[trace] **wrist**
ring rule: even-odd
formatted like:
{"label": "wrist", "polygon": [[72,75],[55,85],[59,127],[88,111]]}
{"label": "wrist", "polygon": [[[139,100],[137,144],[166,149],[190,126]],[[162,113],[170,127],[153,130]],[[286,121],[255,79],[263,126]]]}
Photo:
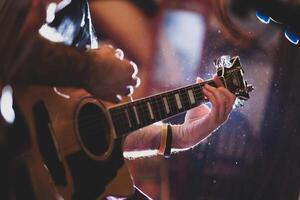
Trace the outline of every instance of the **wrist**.
{"label": "wrist", "polygon": [[172,125],[173,139],[172,144],[174,145],[171,147],[178,149],[186,148],[187,145],[184,136],[184,125],[182,124],[178,125]]}
{"label": "wrist", "polygon": [[166,158],[169,158],[171,154],[172,142],[172,128],[170,124],[163,124],[161,128],[161,140],[160,145],[158,150],[158,154],[162,155]]}

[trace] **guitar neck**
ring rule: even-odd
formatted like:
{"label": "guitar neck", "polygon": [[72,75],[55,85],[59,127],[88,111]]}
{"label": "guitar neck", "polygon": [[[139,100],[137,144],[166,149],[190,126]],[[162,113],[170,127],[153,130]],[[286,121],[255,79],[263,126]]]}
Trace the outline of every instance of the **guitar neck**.
{"label": "guitar neck", "polygon": [[132,102],[127,103],[115,106],[109,109],[109,111],[115,130],[117,137],[123,136],[128,133],[144,127],[154,123],[173,116],[186,111],[195,107],[206,101],[202,91],[202,87],[206,84],[208,84],[212,86],[216,86],[213,80],[209,80],[204,82],[191,85],[148,97],[136,100]]}

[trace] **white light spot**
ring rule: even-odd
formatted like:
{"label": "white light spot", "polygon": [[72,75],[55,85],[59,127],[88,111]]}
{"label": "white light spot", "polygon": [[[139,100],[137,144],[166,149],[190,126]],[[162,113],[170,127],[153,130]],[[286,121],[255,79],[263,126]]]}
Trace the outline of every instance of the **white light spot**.
{"label": "white light spot", "polygon": [[130,85],[128,86],[127,87],[128,91],[129,89],[129,94],[126,96],[132,96],[134,92],[134,87]]}
{"label": "white light spot", "polygon": [[175,97],[178,109],[181,109],[182,108],[182,104],[178,93],[174,95],[176,96]]}
{"label": "white light spot", "polygon": [[53,22],[54,18],[55,20],[55,15],[57,4],[55,3],[50,3],[47,8],[46,22],[49,23]]}
{"label": "white light spot", "polygon": [[42,26],[39,30],[39,34],[43,37],[53,42],[62,42],[64,41],[62,35],[55,30],[54,28],[50,27],[46,24]]}
{"label": "white light spot", "polygon": [[157,155],[158,151],[156,150],[145,150],[141,151],[137,151],[123,152],[123,156],[127,159],[131,160],[132,159],[140,158],[145,157],[150,157],[156,155]]}
{"label": "white light spot", "polygon": [[124,52],[120,49],[119,48],[115,50],[115,55],[118,59],[123,60],[124,58]]}
{"label": "white light spot", "polygon": [[56,87],[53,87],[55,93],[60,96],[67,99],[70,99],[70,96],[67,94],[65,94],[59,91],[58,90]]}
{"label": "white light spot", "polygon": [[138,88],[139,87],[141,83],[141,79],[138,77],[136,77],[136,85],[133,87]]}
{"label": "white light spot", "polygon": [[137,64],[132,61],[130,61],[130,63],[134,69],[134,71],[132,75],[132,78],[136,78],[136,77],[138,73],[138,66],[136,65]]}
{"label": "white light spot", "polygon": [[116,97],[119,101],[122,101],[122,96],[119,94],[117,94]]}
{"label": "white light spot", "polygon": [[64,8],[73,1],[71,0],[62,0],[57,6],[57,11],[58,11]]}
{"label": "white light spot", "polygon": [[13,109],[13,105],[12,88],[10,85],[8,85],[3,88],[1,97],[0,101],[0,105],[1,113],[4,119],[7,123],[12,124],[15,120],[15,113]]}

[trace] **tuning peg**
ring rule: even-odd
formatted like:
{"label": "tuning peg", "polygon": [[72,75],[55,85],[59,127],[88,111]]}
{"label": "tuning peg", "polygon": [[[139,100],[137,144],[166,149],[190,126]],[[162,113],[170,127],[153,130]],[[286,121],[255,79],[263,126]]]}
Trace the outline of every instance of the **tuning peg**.
{"label": "tuning peg", "polygon": [[217,68],[215,69],[222,68],[230,68],[232,65],[231,60],[231,56],[227,55],[224,55],[218,58],[219,59],[214,60],[214,66]]}
{"label": "tuning peg", "polygon": [[247,92],[251,92],[255,89],[254,88],[252,84],[247,84],[247,81],[246,84],[246,90]]}
{"label": "tuning peg", "polygon": [[234,104],[234,108],[239,108],[244,107],[244,101],[238,98],[237,98]]}

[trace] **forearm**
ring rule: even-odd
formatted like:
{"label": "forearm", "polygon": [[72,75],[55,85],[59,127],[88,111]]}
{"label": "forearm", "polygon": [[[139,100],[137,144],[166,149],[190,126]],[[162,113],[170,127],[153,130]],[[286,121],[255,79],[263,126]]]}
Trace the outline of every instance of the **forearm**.
{"label": "forearm", "polygon": [[154,124],[154,125],[149,126],[138,130],[131,133],[125,138],[124,143],[124,151],[134,151],[153,150],[157,150],[159,147],[160,138],[161,130],[161,126],[159,125]]}
{"label": "forearm", "polygon": [[[125,157],[130,158],[150,157],[153,156],[158,155],[158,150],[160,146],[161,140],[162,129],[162,125],[155,124],[150,126],[140,129],[128,135],[125,140],[123,148]],[[205,133],[211,130],[204,130],[202,135],[200,130],[196,132],[201,134],[193,134],[195,131],[192,131],[187,140],[186,136],[184,135],[184,131],[188,131],[185,126],[181,125],[172,125],[172,144],[171,148],[172,148],[171,152],[174,153],[187,150],[193,147],[199,143],[203,139],[208,135]]]}
{"label": "forearm", "polygon": [[11,79],[15,82],[29,83],[47,85],[54,86],[64,86],[81,87],[85,86],[84,80],[86,79],[85,75],[89,69],[89,60],[88,55],[84,52],[80,52],[74,48],[63,45],[65,44],[51,42],[45,39],[38,35],[25,45],[27,45],[26,49],[21,52],[21,59],[19,59],[22,63],[13,63],[16,65],[23,65],[16,67],[16,72],[12,75]]}

